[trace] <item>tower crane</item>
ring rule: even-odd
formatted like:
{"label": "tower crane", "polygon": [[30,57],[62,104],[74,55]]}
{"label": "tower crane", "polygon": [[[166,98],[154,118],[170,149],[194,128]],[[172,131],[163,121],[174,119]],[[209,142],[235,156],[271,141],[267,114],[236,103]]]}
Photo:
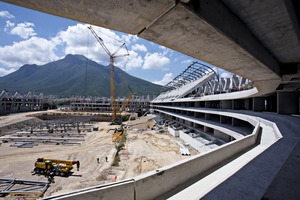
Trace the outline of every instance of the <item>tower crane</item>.
{"label": "tower crane", "polygon": [[93,30],[92,26],[89,26],[88,28],[92,33],[100,45],[101,45],[105,52],[109,55],[110,59],[110,87],[111,95],[112,113],[112,120],[115,120],[116,118],[116,106],[115,93],[115,89],[114,70],[114,60],[119,57],[122,57],[129,56],[129,53],[126,54],[116,55],[122,47],[125,47],[127,49],[125,43],[121,43],[123,44],[119,46],[119,48],[114,52],[112,54],[104,43],[103,39],[97,35],[95,31]]}

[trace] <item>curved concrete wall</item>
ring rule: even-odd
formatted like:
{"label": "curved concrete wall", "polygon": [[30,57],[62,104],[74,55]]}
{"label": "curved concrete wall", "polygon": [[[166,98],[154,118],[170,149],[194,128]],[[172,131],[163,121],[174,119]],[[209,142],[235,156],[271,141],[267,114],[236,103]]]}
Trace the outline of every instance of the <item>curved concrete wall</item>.
{"label": "curved concrete wall", "polygon": [[162,195],[184,183],[191,179],[204,173],[222,163],[233,156],[238,154],[256,144],[257,134],[258,127],[255,129],[256,133],[245,137],[238,141],[234,141],[230,143],[224,145],[219,148],[212,150],[211,152],[196,156],[189,159],[173,165],[166,167],[160,169],[159,171],[153,172],[147,175],[141,176],[134,178],[136,186],[136,199],[154,199]]}
{"label": "curved concrete wall", "polygon": [[134,180],[124,180],[126,181],[121,181],[116,183],[112,183],[98,186],[88,188],[64,194],[54,196],[45,198],[42,198],[47,200],[54,199],[75,200],[81,200],[85,199],[92,200],[113,200],[118,199],[127,200],[131,200],[135,199],[134,194]]}

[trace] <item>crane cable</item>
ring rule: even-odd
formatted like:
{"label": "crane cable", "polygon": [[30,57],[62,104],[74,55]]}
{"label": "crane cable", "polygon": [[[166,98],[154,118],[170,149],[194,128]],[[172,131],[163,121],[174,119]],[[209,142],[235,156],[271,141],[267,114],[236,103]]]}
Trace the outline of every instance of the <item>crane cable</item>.
{"label": "crane cable", "polygon": [[[103,33],[102,34],[107,36],[110,37],[110,38],[115,40],[121,43],[125,43],[123,42],[122,41],[115,38],[103,32],[98,29],[97,28],[97,32]],[[109,30],[109,29],[108,28],[108,30]]]}

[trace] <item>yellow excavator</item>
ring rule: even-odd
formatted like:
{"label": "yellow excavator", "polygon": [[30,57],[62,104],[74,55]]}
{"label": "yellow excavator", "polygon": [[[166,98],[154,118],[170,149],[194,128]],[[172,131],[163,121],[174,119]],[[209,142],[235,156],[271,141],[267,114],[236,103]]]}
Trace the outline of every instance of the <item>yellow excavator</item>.
{"label": "yellow excavator", "polygon": [[42,174],[49,175],[54,176],[52,175],[61,176],[65,176],[69,175],[69,174],[73,168],[73,165],[77,164],[77,171],[79,171],[80,163],[79,161],[69,160],[63,160],[44,158],[38,158],[34,165],[35,167],[33,171],[31,172],[34,174]]}
{"label": "yellow excavator", "polygon": [[122,138],[123,133],[124,131],[123,124],[121,124],[119,128],[116,128],[112,136],[112,142],[120,142]]}

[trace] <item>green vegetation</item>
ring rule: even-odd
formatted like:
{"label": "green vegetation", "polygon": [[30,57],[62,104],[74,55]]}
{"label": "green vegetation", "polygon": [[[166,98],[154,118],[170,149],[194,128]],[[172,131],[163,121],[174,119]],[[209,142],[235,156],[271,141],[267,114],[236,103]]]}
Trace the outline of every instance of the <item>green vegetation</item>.
{"label": "green vegetation", "polygon": [[[87,96],[101,96],[110,97],[110,70],[109,66],[102,66],[93,61],[92,61],[81,55],[68,55],[63,59],[49,63],[42,66],[32,65],[24,65],[19,70],[0,78],[0,90],[5,89],[10,92],[14,92],[18,91],[22,93],[26,93],[32,90],[35,94],[44,93],[45,96],[50,94],[64,96],[76,95]],[[116,96],[126,96],[130,93],[128,85],[132,88],[133,92],[137,95],[157,95],[162,91],[162,86],[154,84],[144,80],[131,76],[117,67],[115,67],[115,76]]]}

